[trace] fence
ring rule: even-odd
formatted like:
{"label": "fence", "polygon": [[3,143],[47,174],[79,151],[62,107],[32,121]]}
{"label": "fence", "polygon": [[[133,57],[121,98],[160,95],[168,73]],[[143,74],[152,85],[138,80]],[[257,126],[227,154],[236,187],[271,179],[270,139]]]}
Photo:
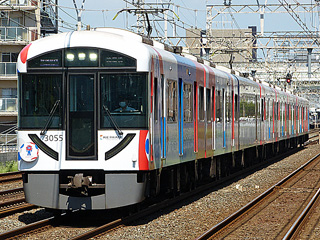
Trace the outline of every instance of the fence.
{"label": "fence", "polygon": [[16,62],[0,62],[0,76],[16,76],[17,74],[16,66]]}
{"label": "fence", "polygon": [[35,27],[5,27],[1,26],[0,29],[0,40],[5,41],[25,41],[29,42],[37,39],[37,28]]}
{"label": "fence", "polygon": [[14,152],[18,151],[17,142],[17,134],[13,133],[17,128],[17,126],[14,126],[4,131],[0,134],[0,152]]}

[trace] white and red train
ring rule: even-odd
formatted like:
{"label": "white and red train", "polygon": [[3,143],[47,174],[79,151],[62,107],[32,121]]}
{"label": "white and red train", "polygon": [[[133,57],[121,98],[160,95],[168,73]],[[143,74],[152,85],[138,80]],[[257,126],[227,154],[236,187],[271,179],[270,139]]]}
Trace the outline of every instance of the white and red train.
{"label": "white and red train", "polygon": [[19,159],[19,168],[23,173],[24,188],[27,201],[43,207],[64,210],[85,209],[89,210],[117,208],[138,203],[151,195],[155,196],[161,192],[179,191],[190,188],[198,181],[218,178],[258,161],[264,160],[267,154],[275,154],[303,143],[308,137],[308,101],[277,88],[216,69],[206,62],[176,53],[164,45],[125,30],[109,28],[103,28],[94,30],[64,33],[44,38],[31,43],[21,51],[18,62],[19,115],[18,119]]}

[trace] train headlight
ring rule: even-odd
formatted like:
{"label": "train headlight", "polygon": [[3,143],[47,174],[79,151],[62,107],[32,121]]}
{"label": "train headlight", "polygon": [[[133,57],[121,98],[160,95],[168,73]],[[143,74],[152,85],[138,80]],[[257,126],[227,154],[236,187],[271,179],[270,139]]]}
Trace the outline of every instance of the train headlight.
{"label": "train headlight", "polygon": [[96,53],[90,53],[89,56],[90,61],[97,61],[97,57],[98,57]]}
{"label": "train headlight", "polygon": [[67,60],[70,61],[74,61],[74,54],[70,53],[69,52],[66,56]]}
{"label": "train headlight", "polygon": [[86,56],[86,54],[84,53],[79,53],[78,55],[78,59],[82,61],[85,60]]}

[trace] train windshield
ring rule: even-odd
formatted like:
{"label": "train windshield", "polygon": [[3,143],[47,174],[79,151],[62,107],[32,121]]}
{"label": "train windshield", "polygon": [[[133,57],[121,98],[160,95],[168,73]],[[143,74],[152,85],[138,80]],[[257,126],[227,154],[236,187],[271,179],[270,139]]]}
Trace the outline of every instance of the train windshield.
{"label": "train windshield", "polygon": [[[21,74],[19,80],[20,89],[19,116],[19,126],[21,129],[26,128],[30,129],[35,128],[41,128],[41,129],[45,126],[51,111],[58,100],[62,100],[61,96],[62,94],[61,85],[62,87],[62,75],[29,75]],[[59,104],[52,116],[52,119],[49,128],[61,128],[62,124],[62,104]]]}
{"label": "train windshield", "polygon": [[120,128],[147,128],[147,73],[120,73],[118,74],[102,74],[100,78],[101,84],[101,127],[104,128],[115,128],[114,127],[110,118],[105,110],[108,109],[112,118]]}

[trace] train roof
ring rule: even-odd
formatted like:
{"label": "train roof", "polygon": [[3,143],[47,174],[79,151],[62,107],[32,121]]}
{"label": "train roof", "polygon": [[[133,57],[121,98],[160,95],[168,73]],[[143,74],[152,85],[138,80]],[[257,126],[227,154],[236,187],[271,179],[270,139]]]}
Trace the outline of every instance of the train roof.
{"label": "train roof", "polygon": [[[22,50],[18,58],[17,65],[18,72],[26,72],[26,61],[31,59],[39,55],[59,49],[77,47],[88,47],[108,49],[118,52],[137,59],[137,71],[149,71],[150,67],[150,58],[159,54],[166,63],[180,63],[178,64],[193,66],[195,69],[198,64],[206,67],[217,76],[225,77],[227,75],[229,78],[238,79],[252,86],[261,86],[261,82],[259,83],[240,76],[235,76],[233,71],[229,69],[221,67],[216,67],[210,62],[202,60],[201,61],[196,57],[182,51],[178,54],[174,54],[173,49],[166,45],[142,36],[127,30],[114,28],[96,28],[89,31],[75,31],[53,35],[34,41]],[[264,84],[262,83],[268,92],[276,90],[278,92],[283,91],[279,88],[273,87],[268,84]],[[292,95],[289,91],[287,95]],[[25,53],[23,57],[22,51]],[[299,97],[299,99],[306,100],[304,99]]]}

